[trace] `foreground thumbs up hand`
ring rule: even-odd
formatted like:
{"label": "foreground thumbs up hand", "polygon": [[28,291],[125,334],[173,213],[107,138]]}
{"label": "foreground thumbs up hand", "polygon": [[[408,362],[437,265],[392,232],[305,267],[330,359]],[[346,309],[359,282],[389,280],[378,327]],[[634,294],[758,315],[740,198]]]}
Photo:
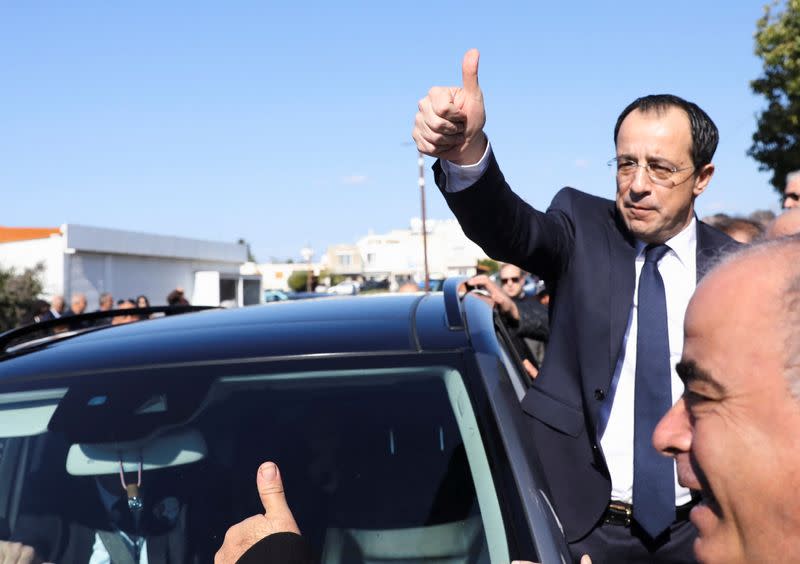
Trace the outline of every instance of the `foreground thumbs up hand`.
{"label": "foreground thumbs up hand", "polygon": [[[287,503],[279,470],[273,462],[265,462],[259,467],[256,481],[258,491],[265,513],[252,516],[228,529],[222,546],[216,554],[214,560],[215,564],[234,564],[252,547],[267,537],[280,533],[301,534]],[[276,546],[266,547],[265,554],[273,555],[274,558],[258,559],[259,562],[305,562],[305,550],[300,546],[296,551],[292,545],[289,552],[284,551],[285,541],[280,547]],[[296,544],[300,539],[296,537],[292,539],[280,539]]]}
{"label": "foreground thumbs up hand", "polygon": [[483,97],[478,81],[479,51],[472,49],[465,54],[462,63],[462,87],[433,87],[419,103],[412,135],[420,152],[427,155],[447,160],[460,165],[467,165],[477,163],[485,152],[487,141],[483,129],[486,120]]}

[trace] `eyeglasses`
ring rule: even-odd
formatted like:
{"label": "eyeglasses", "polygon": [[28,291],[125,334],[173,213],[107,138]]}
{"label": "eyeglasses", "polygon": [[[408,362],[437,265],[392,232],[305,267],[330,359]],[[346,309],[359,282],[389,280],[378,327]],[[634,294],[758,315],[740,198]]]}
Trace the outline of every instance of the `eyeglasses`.
{"label": "eyeglasses", "polygon": [[510,277],[508,278],[500,278],[502,284],[513,283],[515,284],[520,282],[520,277]]}
{"label": "eyeglasses", "polygon": [[612,159],[607,163],[609,167],[616,167],[616,173],[618,178],[623,179],[628,179],[634,176],[640,167],[645,169],[650,180],[657,185],[669,187],[673,187],[686,181],[690,176],[680,182],[675,182],[672,177],[678,172],[689,170],[695,170],[694,166],[679,168],[669,164],[660,162],[648,162],[644,164],[640,164],[632,159],[618,157]]}

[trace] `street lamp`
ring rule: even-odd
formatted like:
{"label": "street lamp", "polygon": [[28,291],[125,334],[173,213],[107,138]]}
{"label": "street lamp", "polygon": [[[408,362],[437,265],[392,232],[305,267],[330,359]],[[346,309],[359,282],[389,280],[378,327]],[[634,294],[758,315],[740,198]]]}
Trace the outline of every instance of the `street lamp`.
{"label": "street lamp", "polygon": [[307,265],[307,270],[306,291],[311,293],[312,289],[312,264],[311,260],[314,255],[314,250],[308,244],[306,247],[302,248],[300,252],[302,257],[306,261]]}

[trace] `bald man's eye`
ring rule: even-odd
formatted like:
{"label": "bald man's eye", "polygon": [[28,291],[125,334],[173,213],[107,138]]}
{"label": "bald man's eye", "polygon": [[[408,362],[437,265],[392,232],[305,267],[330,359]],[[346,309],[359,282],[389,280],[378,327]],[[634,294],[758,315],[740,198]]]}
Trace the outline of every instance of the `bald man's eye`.
{"label": "bald man's eye", "polygon": [[708,406],[717,400],[698,391],[687,388],[684,391],[684,398],[687,408],[691,411],[695,411]]}

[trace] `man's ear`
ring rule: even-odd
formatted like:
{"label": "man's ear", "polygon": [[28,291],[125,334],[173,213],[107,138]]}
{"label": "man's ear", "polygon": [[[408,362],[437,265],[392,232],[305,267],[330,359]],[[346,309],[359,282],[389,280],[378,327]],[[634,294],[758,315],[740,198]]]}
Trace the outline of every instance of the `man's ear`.
{"label": "man's ear", "polygon": [[696,174],[697,179],[693,189],[693,195],[695,198],[701,194],[707,187],[714,173],[715,169],[713,164],[709,163],[701,168]]}

